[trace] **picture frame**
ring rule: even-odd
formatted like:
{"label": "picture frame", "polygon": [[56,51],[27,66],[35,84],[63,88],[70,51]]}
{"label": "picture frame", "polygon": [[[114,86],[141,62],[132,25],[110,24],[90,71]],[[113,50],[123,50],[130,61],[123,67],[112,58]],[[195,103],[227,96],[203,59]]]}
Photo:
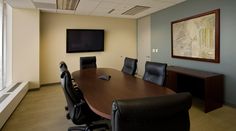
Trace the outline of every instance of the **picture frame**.
{"label": "picture frame", "polygon": [[177,58],[194,60],[201,61],[217,63],[220,63],[220,9],[216,9],[208,12],[203,13],[182,19],[171,22],[171,54],[172,58]]}

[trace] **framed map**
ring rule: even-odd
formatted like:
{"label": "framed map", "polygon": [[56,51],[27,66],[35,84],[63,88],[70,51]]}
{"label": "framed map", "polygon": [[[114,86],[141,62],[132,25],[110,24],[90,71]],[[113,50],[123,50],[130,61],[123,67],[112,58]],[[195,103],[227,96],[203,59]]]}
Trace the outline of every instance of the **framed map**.
{"label": "framed map", "polygon": [[175,21],[171,22],[171,45],[172,49],[171,50],[173,59],[174,58],[179,58],[210,62],[219,63],[220,61],[220,9],[216,9],[218,10],[215,10],[204,13],[190,17]]}

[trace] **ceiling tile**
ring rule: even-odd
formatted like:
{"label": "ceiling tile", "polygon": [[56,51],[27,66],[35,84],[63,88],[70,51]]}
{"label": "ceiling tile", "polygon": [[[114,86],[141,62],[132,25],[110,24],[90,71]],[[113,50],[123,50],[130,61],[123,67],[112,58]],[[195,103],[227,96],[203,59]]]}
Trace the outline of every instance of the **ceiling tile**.
{"label": "ceiling tile", "polygon": [[[47,12],[53,12],[71,14],[89,15],[102,16],[114,17],[129,18],[139,18],[150,14],[165,8],[169,7],[181,2],[185,1],[187,0],[80,0],[80,2],[76,10],[77,11],[68,11],[58,10],[54,9],[56,4],[56,0],[7,0],[8,3],[15,8],[39,8],[41,10]],[[137,5],[143,6],[147,6],[152,7],[133,16],[121,15],[124,12],[132,8]],[[110,13],[107,13],[113,9],[115,10]],[[36,7],[34,6],[33,2],[35,3]]]}
{"label": "ceiling tile", "polygon": [[7,0],[7,3],[10,3],[8,4],[15,8],[28,8],[32,9],[35,8],[31,0]]}
{"label": "ceiling tile", "polygon": [[122,3],[126,1],[127,0],[103,0],[101,1],[108,2],[113,2]]}
{"label": "ceiling tile", "polygon": [[113,8],[117,6],[119,4],[115,2],[103,1],[99,3],[101,4],[98,5],[98,8]]}
{"label": "ceiling tile", "polygon": [[83,1],[81,0],[77,8],[78,11],[82,10],[80,11],[85,10],[93,10],[97,7],[100,2],[96,0],[89,0]]}
{"label": "ceiling tile", "polygon": [[56,9],[56,4],[54,3],[44,3],[34,2],[35,7],[41,9]]}
{"label": "ceiling tile", "polygon": [[71,14],[75,14],[75,11],[73,10],[61,10],[57,9],[56,12],[59,13]]}
{"label": "ceiling tile", "polygon": [[56,4],[56,0],[31,0],[34,2],[43,3],[47,3]]}
{"label": "ceiling tile", "polygon": [[48,12],[53,13],[57,13],[57,10],[55,9],[43,9],[42,12]]}

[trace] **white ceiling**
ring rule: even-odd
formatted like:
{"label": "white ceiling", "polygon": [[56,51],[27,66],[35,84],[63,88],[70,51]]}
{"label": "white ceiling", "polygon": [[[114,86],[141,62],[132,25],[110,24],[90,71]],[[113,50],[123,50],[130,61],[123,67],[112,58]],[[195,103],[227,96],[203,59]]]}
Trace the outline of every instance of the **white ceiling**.
{"label": "white ceiling", "polygon": [[[185,1],[187,0],[80,0],[79,4],[76,10],[75,11],[61,10],[57,10],[56,7],[56,0],[7,0],[7,1],[12,7],[17,8],[18,8],[39,9],[44,12],[52,12],[57,13],[74,14],[83,15],[104,16],[112,17],[129,18],[139,18],[150,14],[155,12],[166,8]],[[144,6],[152,7],[148,9],[135,15],[122,15],[122,13],[137,5]],[[114,10],[111,14],[107,13],[112,10],[113,8]]]}

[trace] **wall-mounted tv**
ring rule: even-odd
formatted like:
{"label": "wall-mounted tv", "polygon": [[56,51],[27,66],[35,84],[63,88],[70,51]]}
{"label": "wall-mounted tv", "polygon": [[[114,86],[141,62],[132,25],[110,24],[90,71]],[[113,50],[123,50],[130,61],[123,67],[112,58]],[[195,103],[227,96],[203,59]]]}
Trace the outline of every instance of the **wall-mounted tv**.
{"label": "wall-mounted tv", "polygon": [[85,52],[93,52],[104,51],[104,30],[94,29],[67,29],[66,46],[66,52],[68,53]]}

